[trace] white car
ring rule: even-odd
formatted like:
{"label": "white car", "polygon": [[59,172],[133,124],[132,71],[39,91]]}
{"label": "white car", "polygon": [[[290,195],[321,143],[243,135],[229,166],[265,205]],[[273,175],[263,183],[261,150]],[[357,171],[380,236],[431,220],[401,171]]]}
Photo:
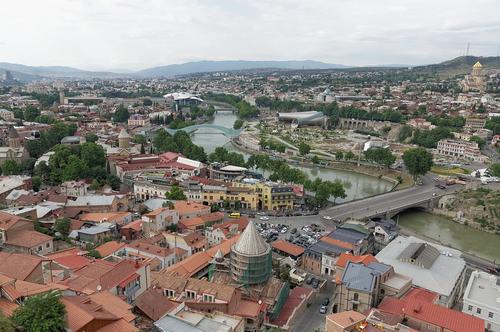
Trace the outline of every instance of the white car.
{"label": "white car", "polygon": [[266,216],[263,216],[259,218],[259,220],[264,221],[269,221],[270,219],[270,218]]}
{"label": "white car", "polygon": [[324,220],[330,220],[334,219],[330,216],[326,215],[322,217]]}

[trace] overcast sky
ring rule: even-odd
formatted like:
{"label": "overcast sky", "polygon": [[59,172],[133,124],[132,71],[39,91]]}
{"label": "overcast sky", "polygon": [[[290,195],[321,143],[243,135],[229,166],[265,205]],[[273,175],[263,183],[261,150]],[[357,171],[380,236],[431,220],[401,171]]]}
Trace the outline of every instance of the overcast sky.
{"label": "overcast sky", "polygon": [[500,44],[500,0],[291,0],[46,0],[3,0],[0,6],[0,61],[36,65],[65,65],[88,69],[140,69],[154,66],[200,60],[295,60],[310,59],[349,65],[390,64],[421,64],[439,62],[464,54],[469,41],[471,55],[498,55]]}

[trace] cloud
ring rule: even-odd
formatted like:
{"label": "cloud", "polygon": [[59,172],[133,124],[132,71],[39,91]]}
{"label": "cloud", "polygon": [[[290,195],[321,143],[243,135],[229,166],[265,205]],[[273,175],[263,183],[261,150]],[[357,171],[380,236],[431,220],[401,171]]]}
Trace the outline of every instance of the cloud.
{"label": "cloud", "polygon": [[123,67],[134,69],[181,62],[191,59],[225,60],[237,59],[260,60],[310,59],[353,65],[396,63],[420,64],[446,60],[459,55],[470,41],[472,51],[479,55],[495,55],[498,47],[500,1],[496,0],[476,0],[473,5],[464,0],[378,0],[307,0],[105,0],[19,0],[9,1],[2,5],[2,12],[10,13],[23,12],[23,23],[14,15],[3,15],[0,21],[0,30],[10,32],[3,35],[3,45],[0,60],[35,65],[64,65],[100,69]]}

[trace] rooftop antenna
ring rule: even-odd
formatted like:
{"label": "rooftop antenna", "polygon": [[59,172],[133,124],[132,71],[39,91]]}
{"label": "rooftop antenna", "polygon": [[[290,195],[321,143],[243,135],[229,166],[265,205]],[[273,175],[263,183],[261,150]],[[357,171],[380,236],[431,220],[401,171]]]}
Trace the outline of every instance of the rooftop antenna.
{"label": "rooftop antenna", "polygon": [[466,56],[469,56],[470,46],[470,42],[467,43]]}

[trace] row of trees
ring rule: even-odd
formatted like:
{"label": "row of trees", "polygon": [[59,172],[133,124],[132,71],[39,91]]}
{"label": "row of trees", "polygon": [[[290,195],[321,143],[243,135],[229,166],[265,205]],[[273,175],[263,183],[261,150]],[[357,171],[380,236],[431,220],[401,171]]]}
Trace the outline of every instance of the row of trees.
{"label": "row of trees", "polygon": [[177,131],[173,136],[163,129],[160,129],[156,134],[153,139],[153,146],[156,152],[160,153],[168,151],[177,152],[182,154],[188,158],[204,162],[207,160],[207,156],[203,148],[192,143],[190,136],[186,132],[182,131]]}
{"label": "row of trees", "polygon": [[208,159],[211,162],[225,162],[231,165],[243,167],[247,164],[246,163],[243,155],[239,153],[235,152],[229,152],[226,148],[222,147],[217,147],[213,153],[209,154]]}
{"label": "row of trees", "polygon": [[239,118],[244,119],[255,117],[259,115],[259,109],[251,105],[237,96],[228,94],[219,94],[210,92],[203,95],[204,99],[227,103],[231,105],[237,109]]}

